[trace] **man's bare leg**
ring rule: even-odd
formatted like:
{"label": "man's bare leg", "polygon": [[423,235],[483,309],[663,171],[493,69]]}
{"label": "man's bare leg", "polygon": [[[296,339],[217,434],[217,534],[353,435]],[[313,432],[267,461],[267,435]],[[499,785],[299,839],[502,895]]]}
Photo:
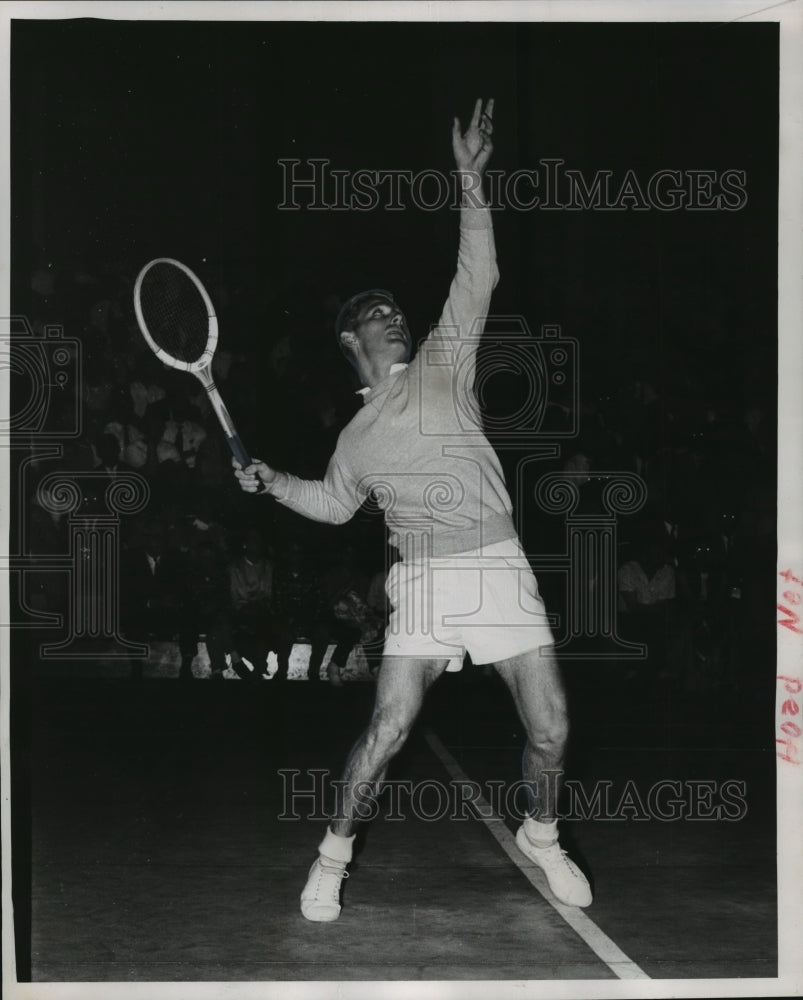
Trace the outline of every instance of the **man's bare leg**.
{"label": "man's bare leg", "polygon": [[366,800],[365,789],[372,786],[374,795],[389,763],[403,746],[420,711],[426,691],[443,671],[448,663],[448,659],[417,659],[396,656],[383,658],[378,677],[375,703],[369,726],[352,747],[342,775],[342,789],[331,824],[332,832],[345,838],[353,834],[360,803]]}
{"label": "man's bare leg", "polygon": [[419,713],[425,693],[447,666],[449,659],[422,659],[393,656],[384,658],[378,676],[375,703],[369,726],[353,746],[344,769],[333,819],[319,848],[319,857],[312,866],[301,899],[302,914],[308,919],[316,921],[332,921],[340,915],[339,897],[342,878],[346,876],[345,867],[351,859],[355,823],[359,818],[359,805],[376,794],[390,762],[404,744]]}
{"label": "man's bare leg", "polygon": [[523,777],[532,793],[529,804],[530,812],[517,833],[516,841],[522,852],[544,870],[553,894],[566,905],[587,906],[592,902],[591,890],[584,875],[559,849],[557,827],[557,796],[562,775],[568,726],[565,691],[553,648],[549,645],[495,664],[510,690],[527,736],[522,762]]}
{"label": "man's bare leg", "polygon": [[563,768],[566,742],[568,737],[568,721],[564,686],[552,645],[547,646],[498,662],[495,666],[510,690],[527,737],[522,760],[523,778],[534,791],[529,800],[529,809],[541,822],[550,823],[556,819],[556,796]]}

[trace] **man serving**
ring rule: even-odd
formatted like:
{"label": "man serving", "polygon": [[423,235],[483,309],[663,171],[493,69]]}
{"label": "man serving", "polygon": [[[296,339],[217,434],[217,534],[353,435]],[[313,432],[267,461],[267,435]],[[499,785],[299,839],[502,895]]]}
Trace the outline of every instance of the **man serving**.
{"label": "man serving", "polygon": [[467,131],[454,119],[452,143],[461,196],[458,265],[441,318],[410,362],[412,340],[404,315],[389,291],[374,290],[356,295],[342,308],[335,327],[340,346],[362,380],[363,408],[342,431],[323,481],[304,480],[255,461],[244,470],[235,463],[236,475],[244,492],[268,492],[284,505],[316,521],[345,523],[370,495],[381,507],[400,560],[391,567],[386,586],[391,608],[371,721],[349,754],[336,808],[301,896],[301,913],[311,921],[332,921],[340,915],[340,886],[351,860],[355,826],[365,805],[365,788],[379,791],[389,763],[405,742],[429,687],[446,669],[459,669],[467,651],[475,664],[493,663],[510,690],[527,735],[522,772],[529,792],[529,812],[515,837],[520,850],[544,871],[554,896],[567,905],[588,906],[592,899],[587,879],[558,846],[555,779],[562,771],[568,728],[565,697],[544,605],[517,536],[500,462],[484,435],[474,385],[477,343],[498,277],[490,211],[483,192],[483,176],[492,151],[493,100],[477,101]]}

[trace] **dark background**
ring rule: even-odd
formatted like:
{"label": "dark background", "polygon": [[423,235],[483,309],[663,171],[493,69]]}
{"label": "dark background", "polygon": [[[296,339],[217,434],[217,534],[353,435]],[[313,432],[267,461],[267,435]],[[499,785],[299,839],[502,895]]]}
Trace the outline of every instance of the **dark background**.
{"label": "dark background", "polygon": [[659,169],[741,169],[747,172],[747,203],[741,211],[497,212],[495,220],[502,278],[494,300],[495,310],[525,314],[533,328],[550,321],[580,339],[584,368],[600,380],[630,365],[663,370],[667,357],[678,356],[727,397],[772,399],[775,375],[777,108],[777,27],[765,25],[623,25],[154,23],[82,21],[12,23],[13,260],[15,311],[25,311],[27,278],[37,264],[78,268],[120,267],[134,273],[150,257],[171,254],[187,261],[209,282],[228,281],[233,303],[220,305],[224,341],[266,347],[292,329],[329,360],[337,358],[321,324],[321,303],[326,294],[345,296],[362,287],[391,287],[404,305],[418,337],[438,315],[451,276],[456,224],[452,212],[278,212],[282,196],[280,158],[327,157],[335,169],[451,169],[451,115],[467,119],[476,96],[496,97],[495,170],[537,169],[541,157],[560,157],[590,180],[598,169],[614,170],[614,184],[631,168],[643,183]]}

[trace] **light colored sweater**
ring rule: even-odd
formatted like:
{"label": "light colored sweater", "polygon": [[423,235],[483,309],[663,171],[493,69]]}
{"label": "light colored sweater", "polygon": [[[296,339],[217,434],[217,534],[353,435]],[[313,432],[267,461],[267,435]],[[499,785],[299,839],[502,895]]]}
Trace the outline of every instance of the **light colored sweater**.
{"label": "light colored sweater", "polygon": [[462,208],[457,268],[441,318],[408,366],[394,365],[386,378],[363,393],[363,407],[342,431],[322,482],[282,474],[271,491],[282,504],[314,520],[335,523],[346,522],[369,496],[383,510],[393,543],[404,560],[448,556],[477,549],[516,536],[509,497],[498,458],[482,431],[480,412],[473,389],[477,347],[498,275],[490,211],[483,207]]}

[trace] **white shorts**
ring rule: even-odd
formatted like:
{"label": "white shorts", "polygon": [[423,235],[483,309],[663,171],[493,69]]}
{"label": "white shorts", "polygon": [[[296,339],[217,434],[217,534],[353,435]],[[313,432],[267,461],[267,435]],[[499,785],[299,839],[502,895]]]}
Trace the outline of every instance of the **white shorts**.
{"label": "white shorts", "polygon": [[386,592],[392,608],[385,639],[384,655],[429,658],[449,658],[449,671],[460,671],[466,651],[476,664],[495,662],[554,643],[544,604],[539,595],[536,579],[516,537],[477,550],[443,558],[432,558],[427,562],[398,562],[391,567],[386,583]]}

